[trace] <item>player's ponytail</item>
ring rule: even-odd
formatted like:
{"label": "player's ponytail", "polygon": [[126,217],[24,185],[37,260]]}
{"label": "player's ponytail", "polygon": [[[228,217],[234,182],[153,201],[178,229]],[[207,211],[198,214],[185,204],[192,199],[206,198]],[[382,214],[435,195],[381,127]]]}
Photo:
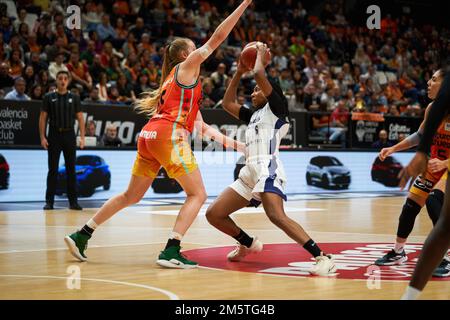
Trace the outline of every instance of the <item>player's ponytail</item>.
{"label": "player's ponytail", "polygon": [[181,38],[177,38],[164,48],[163,63],[161,73],[160,84],[158,89],[152,91],[146,92],[141,94],[141,98],[135,102],[135,107],[138,113],[142,113],[149,117],[150,117],[156,112],[161,95],[161,89],[167,77],[175,66],[183,61],[182,57],[181,52],[188,49],[189,39]]}

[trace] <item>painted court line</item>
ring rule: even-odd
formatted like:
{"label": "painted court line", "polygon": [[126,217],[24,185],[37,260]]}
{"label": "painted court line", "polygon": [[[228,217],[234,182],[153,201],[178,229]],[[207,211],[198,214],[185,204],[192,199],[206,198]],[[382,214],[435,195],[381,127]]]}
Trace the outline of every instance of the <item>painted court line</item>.
{"label": "painted court line", "polygon": [[[139,284],[129,282],[110,280],[90,278],[75,278],[78,280],[97,282],[101,282],[106,283],[122,285],[140,288],[146,289],[152,291],[156,291],[165,295],[171,300],[179,300],[179,297],[175,294],[169,291],[160,288]],[[53,276],[46,276],[24,275],[1,275],[0,273],[0,277],[21,278],[52,279],[63,280],[67,280],[69,277]]]}

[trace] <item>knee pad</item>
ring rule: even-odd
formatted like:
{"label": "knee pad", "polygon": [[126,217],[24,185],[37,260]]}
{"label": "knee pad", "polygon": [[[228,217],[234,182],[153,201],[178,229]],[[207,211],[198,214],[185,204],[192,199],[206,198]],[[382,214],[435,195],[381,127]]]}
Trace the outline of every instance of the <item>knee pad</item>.
{"label": "knee pad", "polygon": [[438,221],[443,204],[445,193],[438,189],[433,189],[435,190],[432,190],[426,202],[426,206],[428,214],[433,223],[433,225],[436,225],[437,221]]}
{"label": "knee pad", "polygon": [[422,207],[414,201],[412,199],[408,198],[405,203],[402,210],[401,214],[399,218],[399,222],[397,234],[398,237],[406,239],[409,236],[413,229],[416,217],[419,214]]}

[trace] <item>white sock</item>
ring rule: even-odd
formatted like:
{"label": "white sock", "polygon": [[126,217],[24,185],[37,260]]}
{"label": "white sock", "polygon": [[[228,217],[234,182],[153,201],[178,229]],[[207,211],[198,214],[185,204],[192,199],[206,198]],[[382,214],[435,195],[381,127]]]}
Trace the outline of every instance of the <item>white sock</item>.
{"label": "white sock", "polygon": [[183,237],[182,235],[176,232],[172,231],[170,236],[169,239],[176,239],[181,241]]}
{"label": "white sock", "polygon": [[402,296],[401,300],[417,300],[419,296],[421,293],[421,291],[417,289],[410,286],[408,286],[405,291],[404,295]]}
{"label": "white sock", "polygon": [[394,247],[394,251],[397,253],[401,253],[404,250],[405,242],[401,243],[400,242],[396,242]]}
{"label": "white sock", "polygon": [[93,219],[90,219],[86,224],[88,227],[94,230],[95,230],[98,226]]}

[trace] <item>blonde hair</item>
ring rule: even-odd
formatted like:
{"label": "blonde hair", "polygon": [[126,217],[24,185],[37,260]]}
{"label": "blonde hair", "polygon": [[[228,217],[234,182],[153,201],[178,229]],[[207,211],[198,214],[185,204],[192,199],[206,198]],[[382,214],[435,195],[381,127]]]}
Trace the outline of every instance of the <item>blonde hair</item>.
{"label": "blonde hair", "polygon": [[144,114],[149,117],[153,116],[157,109],[161,95],[161,88],[167,77],[173,68],[184,60],[181,56],[182,51],[188,50],[188,45],[191,40],[186,38],[177,38],[164,48],[164,53],[163,60],[162,71],[159,88],[155,90],[142,93],[141,98],[137,100],[134,106],[138,113]]}

